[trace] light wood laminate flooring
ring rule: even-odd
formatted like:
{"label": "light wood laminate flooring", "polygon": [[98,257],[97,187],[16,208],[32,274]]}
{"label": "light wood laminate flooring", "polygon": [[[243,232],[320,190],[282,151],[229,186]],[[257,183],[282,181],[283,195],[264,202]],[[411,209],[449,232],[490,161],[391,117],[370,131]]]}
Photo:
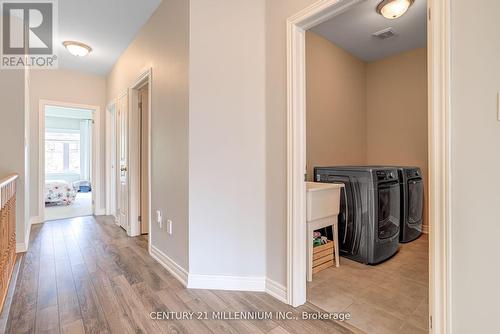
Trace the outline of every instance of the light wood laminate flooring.
{"label": "light wood laminate flooring", "polygon": [[270,320],[152,320],[149,313],[154,311],[169,312],[212,312],[273,311],[292,312],[298,315],[302,312],[318,312],[318,308],[310,304],[295,309],[280,302],[266,293],[256,292],[215,291],[187,289],[147,253],[147,237],[131,238],[108,217],[89,217],[54,221],[32,226],[28,253],[20,257],[20,268],[7,325],[7,333],[207,333],[269,333],[276,334],[299,333],[338,333],[347,334],[359,332],[348,324],[327,320],[282,320],[274,318]]}

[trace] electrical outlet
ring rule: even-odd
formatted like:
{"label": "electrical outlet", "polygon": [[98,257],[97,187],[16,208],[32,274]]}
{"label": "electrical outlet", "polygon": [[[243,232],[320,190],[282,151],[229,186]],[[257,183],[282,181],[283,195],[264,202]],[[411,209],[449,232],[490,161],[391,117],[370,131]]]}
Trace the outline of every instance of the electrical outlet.
{"label": "electrical outlet", "polygon": [[172,220],[168,219],[167,222],[167,233],[171,235],[172,235],[173,231],[172,230],[173,224]]}
{"label": "electrical outlet", "polygon": [[157,210],[156,213],[157,218],[156,219],[158,224],[161,230],[162,226],[162,212],[159,210]]}

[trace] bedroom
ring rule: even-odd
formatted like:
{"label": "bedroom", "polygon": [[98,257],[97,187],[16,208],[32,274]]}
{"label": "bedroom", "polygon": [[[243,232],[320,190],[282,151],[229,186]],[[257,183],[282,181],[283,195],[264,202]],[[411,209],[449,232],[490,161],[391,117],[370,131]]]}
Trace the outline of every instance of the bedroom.
{"label": "bedroom", "polygon": [[44,153],[45,179],[43,192],[45,209],[44,215],[45,221],[93,215],[92,198],[92,142],[93,110],[82,108],[45,104],[44,109],[44,122],[45,128]]}

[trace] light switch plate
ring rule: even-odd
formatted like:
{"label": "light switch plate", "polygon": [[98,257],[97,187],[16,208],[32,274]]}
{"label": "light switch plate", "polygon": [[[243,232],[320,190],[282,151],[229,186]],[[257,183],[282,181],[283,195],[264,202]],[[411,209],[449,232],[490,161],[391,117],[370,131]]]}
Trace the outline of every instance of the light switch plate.
{"label": "light switch plate", "polygon": [[173,223],[172,220],[168,219],[167,222],[167,233],[170,235],[172,235],[173,231],[172,232],[172,227]]}
{"label": "light switch plate", "polygon": [[157,210],[156,213],[156,220],[161,230],[162,226],[162,212],[159,210]]}

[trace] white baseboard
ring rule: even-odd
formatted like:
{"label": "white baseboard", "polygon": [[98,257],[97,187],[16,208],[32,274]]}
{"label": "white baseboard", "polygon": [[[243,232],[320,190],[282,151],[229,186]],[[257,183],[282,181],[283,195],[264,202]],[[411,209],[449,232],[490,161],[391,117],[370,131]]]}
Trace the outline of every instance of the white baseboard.
{"label": "white baseboard", "polygon": [[183,268],[171,259],[165,254],[154,246],[152,244],[150,247],[150,255],[157,261],[185,286],[187,285],[188,277],[188,272]]}
{"label": "white baseboard", "polygon": [[18,243],[16,243],[16,253],[20,253],[27,252],[28,248],[28,244],[25,240],[24,242]]}
{"label": "white baseboard", "polygon": [[36,217],[31,217],[30,220],[30,225],[39,224],[43,223],[44,221],[38,216],[34,216]]}
{"label": "white baseboard", "polygon": [[97,208],[99,209],[95,209],[94,215],[97,216],[102,216],[106,215],[106,209],[104,208]]}
{"label": "white baseboard", "polygon": [[265,291],[265,277],[248,277],[236,276],[214,275],[193,274],[189,274],[187,287],[194,289],[228,290],[233,291]]}
{"label": "white baseboard", "polygon": [[267,278],[265,282],[265,292],[270,295],[282,302],[287,304],[287,291],[286,287],[268,278]]}
{"label": "white baseboard", "polygon": [[25,234],[24,241],[20,243],[16,243],[16,253],[27,252],[27,251],[29,247],[29,242],[31,227],[34,223],[35,224],[39,223],[39,218],[38,216],[34,216],[29,219],[28,225],[26,228]]}

